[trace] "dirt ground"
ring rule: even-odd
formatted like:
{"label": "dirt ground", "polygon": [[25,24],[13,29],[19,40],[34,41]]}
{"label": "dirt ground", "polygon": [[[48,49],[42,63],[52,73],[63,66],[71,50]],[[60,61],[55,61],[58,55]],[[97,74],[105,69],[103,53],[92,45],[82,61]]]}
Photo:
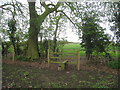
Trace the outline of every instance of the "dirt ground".
{"label": "dirt ground", "polygon": [[118,86],[118,70],[107,68],[109,67],[98,65],[88,65],[84,57],[81,57],[80,67],[80,71],[77,71],[76,66],[77,65],[68,65],[68,67],[66,70],[58,71],[58,64],[51,64],[50,68],[49,66],[48,68],[48,64],[44,62],[43,63],[39,62],[35,62],[17,61],[14,62],[10,60],[3,60],[2,69],[2,87],[5,88],[117,88]]}

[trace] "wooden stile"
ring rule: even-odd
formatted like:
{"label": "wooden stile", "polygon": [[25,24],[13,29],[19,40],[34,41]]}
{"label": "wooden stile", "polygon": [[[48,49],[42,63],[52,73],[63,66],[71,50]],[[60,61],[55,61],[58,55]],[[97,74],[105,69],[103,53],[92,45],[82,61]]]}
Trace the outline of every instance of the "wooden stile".
{"label": "wooden stile", "polygon": [[80,52],[78,50],[78,56],[77,67],[78,72],[80,69]]}
{"label": "wooden stile", "polygon": [[[68,60],[76,57],[67,57],[61,56],[62,55],[61,51],[60,53],[55,52],[56,53],[52,52],[50,54],[50,50],[48,48],[48,67],[50,67],[50,63],[55,63],[60,65],[59,69],[61,70],[64,70],[67,64],[76,64],[77,68],[77,70],[80,70],[80,51],[79,51],[75,53],[69,53],[71,54],[68,53],[67,55],[76,54],[76,56],[77,62],[69,62]],[[60,62],[56,61],[51,61],[51,59],[61,59],[59,60],[63,59],[67,59],[66,60],[61,62],[59,61]],[[59,56],[59,54],[61,55],[59,57],[53,56],[51,56],[51,54],[58,54]],[[73,48],[72,50],[74,50]],[[60,69],[60,68],[61,68],[62,69]]]}
{"label": "wooden stile", "polygon": [[48,51],[48,67],[50,67],[50,57],[49,48]]}

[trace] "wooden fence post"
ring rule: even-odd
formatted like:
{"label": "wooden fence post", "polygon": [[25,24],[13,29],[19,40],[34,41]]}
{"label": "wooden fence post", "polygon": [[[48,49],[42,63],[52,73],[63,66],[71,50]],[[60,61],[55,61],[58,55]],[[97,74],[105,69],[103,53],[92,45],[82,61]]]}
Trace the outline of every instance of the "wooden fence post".
{"label": "wooden fence post", "polygon": [[15,57],[15,51],[13,49],[12,55],[12,59],[14,63]]}
{"label": "wooden fence post", "polygon": [[11,48],[12,60],[14,63],[15,59],[15,50],[13,45],[12,44]]}
{"label": "wooden fence post", "polygon": [[48,68],[50,65],[50,52],[48,48]]}
{"label": "wooden fence post", "polygon": [[77,67],[78,72],[80,69],[80,52],[78,50],[78,56]]}

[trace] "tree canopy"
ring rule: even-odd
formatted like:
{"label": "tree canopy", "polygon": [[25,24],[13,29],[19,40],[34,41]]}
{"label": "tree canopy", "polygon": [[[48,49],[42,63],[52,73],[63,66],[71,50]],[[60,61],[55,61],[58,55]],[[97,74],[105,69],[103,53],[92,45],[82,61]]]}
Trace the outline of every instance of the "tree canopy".
{"label": "tree canopy", "polygon": [[[59,36],[60,32],[66,31],[65,30],[65,25],[68,20],[72,23],[73,30],[75,31],[80,38],[82,42],[81,44],[86,50],[86,54],[90,55],[94,52],[103,52],[107,53],[105,49],[109,44],[110,43],[110,39],[108,34],[106,34],[106,29],[100,25],[104,21],[109,17],[115,17],[112,19],[112,23],[114,23],[116,29],[112,30],[116,36],[117,39],[119,39],[119,13],[113,11],[111,15],[111,10],[115,10],[116,7],[119,7],[119,3],[115,3],[93,2],[53,2],[51,1],[39,2],[39,6],[37,5],[36,7],[36,2],[31,2],[28,0],[28,7],[26,4],[26,6],[21,3],[17,1],[12,1],[8,3],[4,3],[4,4],[0,6],[2,9],[3,16],[2,21],[3,21],[2,28],[3,26],[1,33],[3,33],[3,37],[7,37],[5,35],[7,34],[10,40],[18,46],[15,47],[19,47],[19,45],[17,45],[17,42],[27,41],[26,56],[26,57],[31,59],[33,60],[38,58],[42,56],[44,51],[47,53],[49,39],[53,39],[53,51],[56,51],[57,45],[57,40]],[[10,14],[10,16],[6,18],[5,16],[4,18],[6,12]],[[41,44],[39,45],[38,39],[40,38]],[[111,7],[111,9],[108,9],[111,5],[115,7]],[[119,8],[116,10],[119,11]],[[108,10],[108,12],[105,11]],[[116,41],[119,42],[119,41],[120,40]],[[7,20],[6,22],[4,21]],[[8,24],[3,24],[6,23]],[[42,41],[45,40],[47,41]]]}

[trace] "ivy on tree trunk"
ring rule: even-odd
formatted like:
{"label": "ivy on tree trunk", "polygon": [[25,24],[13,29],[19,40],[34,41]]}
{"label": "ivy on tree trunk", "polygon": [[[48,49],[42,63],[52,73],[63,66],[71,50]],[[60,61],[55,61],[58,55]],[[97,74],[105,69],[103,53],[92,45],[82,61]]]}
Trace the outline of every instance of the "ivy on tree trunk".
{"label": "ivy on tree trunk", "polygon": [[45,9],[44,13],[40,15],[38,15],[35,9],[35,2],[28,2],[29,6],[30,20],[30,26],[28,34],[29,33],[28,43],[27,56],[27,57],[33,59],[38,59],[39,57],[38,42],[38,34],[40,30],[40,26],[43,24],[41,23],[45,21],[43,20],[51,13],[55,11],[56,11],[60,4],[58,3],[53,7],[55,8],[49,8],[49,6],[44,3],[44,2],[40,4],[45,8]]}

